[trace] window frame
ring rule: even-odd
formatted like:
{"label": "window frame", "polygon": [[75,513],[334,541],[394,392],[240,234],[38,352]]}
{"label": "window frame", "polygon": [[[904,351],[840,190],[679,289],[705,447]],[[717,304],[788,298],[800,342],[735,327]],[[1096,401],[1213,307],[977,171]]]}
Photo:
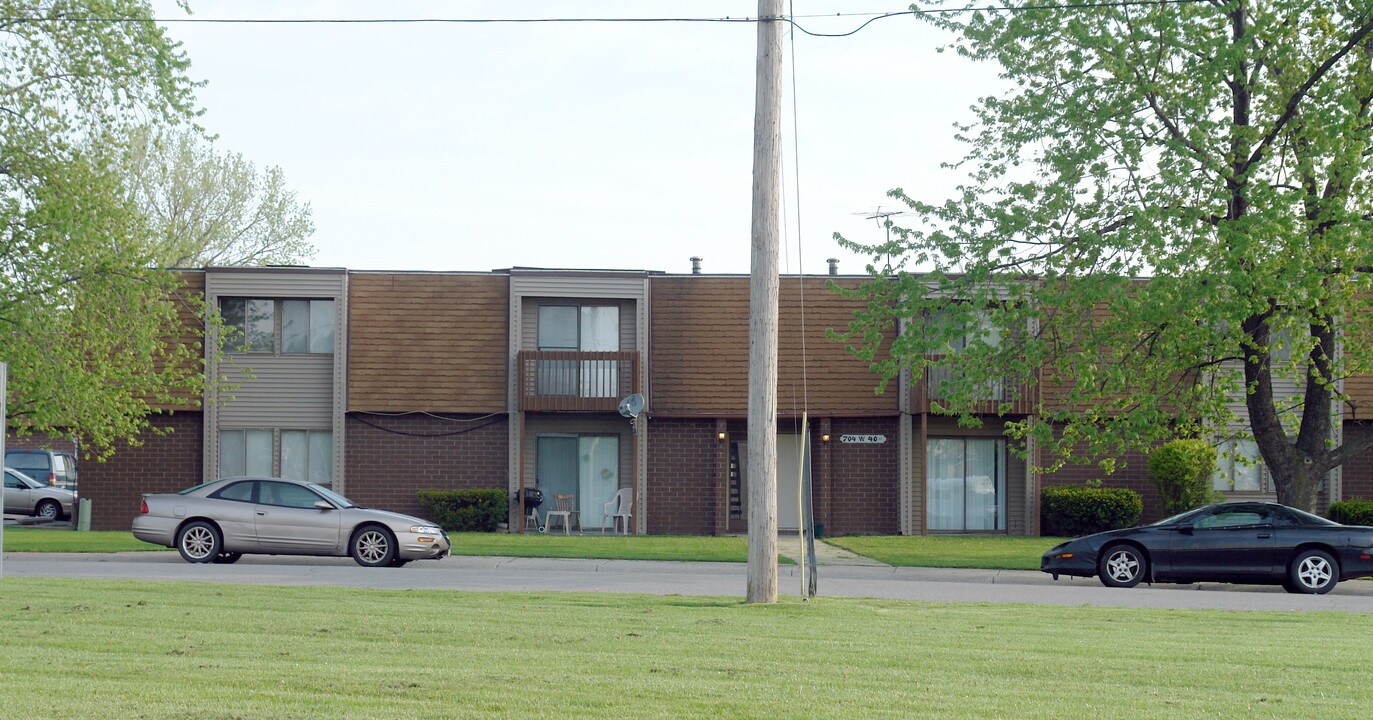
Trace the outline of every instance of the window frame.
{"label": "window frame", "polygon": [[[334,435],[332,429],[316,428],[277,427],[267,428],[220,428],[217,435],[216,466],[218,477],[267,477],[310,482],[327,488],[332,486],[335,473],[334,456]],[[306,443],[306,478],[287,477],[283,474],[285,470],[282,453],[284,448],[283,433],[305,433]],[[271,439],[270,448],[271,467],[269,472],[260,473],[250,471],[247,464],[247,436],[248,432],[269,433]],[[224,468],[225,446],[224,438],[226,433],[244,433],[244,472],[240,474],[226,473]],[[317,436],[326,436],[326,440],[319,444],[321,458],[327,465],[327,478],[323,480],[310,478],[312,442]]]}
{"label": "window frame", "polygon": [[[537,304],[536,315],[535,344],[537,350],[580,352],[621,352],[623,348],[623,309],[621,304],[612,302],[594,302],[582,303],[560,302],[549,302]],[[616,314],[615,350],[596,351],[583,349],[583,326],[587,319],[584,314],[586,309],[614,309]],[[544,315],[544,308],[570,308],[575,310],[575,322],[573,326],[575,341],[572,346],[552,345],[545,345],[543,341]]]}
{"label": "window frame", "polygon": [[[338,341],[338,299],[328,297],[258,297],[231,295],[226,295],[215,298],[226,338],[225,352],[242,355],[277,356],[318,356],[335,354]],[[272,349],[254,349],[248,333],[248,306],[254,302],[272,302],[271,322],[272,326]],[[303,334],[306,350],[287,350],[287,303],[304,303]],[[225,309],[227,303],[243,302],[242,325],[231,321]],[[328,327],[328,350],[314,350],[316,329]],[[327,302],[332,308],[329,324],[316,324],[316,308]],[[238,344],[241,339],[249,344]]]}
{"label": "window frame", "polygon": [[[1212,490],[1224,493],[1264,493],[1268,488],[1268,473],[1255,439],[1251,437],[1221,439],[1216,445],[1217,457],[1216,470],[1212,478]],[[1251,470],[1257,475],[1255,487],[1238,487],[1237,479],[1241,477],[1240,473],[1247,473]],[[1252,456],[1241,449],[1253,447]],[[1242,461],[1241,456],[1253,462]]]}
{"label": "window frame", "polygon": [[[923,449],[924,478],[922,491],[924,508],[924,516],[921,521],[928,532],[958,534],[1005,534],[1009,532],[1010,509],[1009,504],[1010,482],[1009,443],[1005,437],[995,436],[949,435],[929,435]],[[961,495],[964,499],[961,528],[931,528],[932,494],[931,483],[934,479],[929,468],[931,443],[938,441],[961,441],[963,450]],[[967,498],[969,441],[991,441],[996,443],[995,465],[992,483],[997,496],[994,503],[996,516],[993,528],[969,528]]]}

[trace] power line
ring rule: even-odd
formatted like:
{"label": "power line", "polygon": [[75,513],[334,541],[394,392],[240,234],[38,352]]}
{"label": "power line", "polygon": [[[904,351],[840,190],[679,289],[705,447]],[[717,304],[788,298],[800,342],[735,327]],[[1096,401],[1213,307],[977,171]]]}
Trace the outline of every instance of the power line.
{"label": "power line", "polygon": [[[168,18],[144,18],[93,16],[32,16],[0,18],[0,24],[54,22],[81,23],[131,23],[154,22],[168,24],[349,25],[398,24],[560,24],[583,23],[610,24],[686,23],[749,24],[760,22],[760,18],[748,17],[686,18],[680,17],[658,18],[565,17],[539,18],[199,18],[188,17]],[[877,21],[902,16],[949,15],[973,13],[1092,10],[1133,7],[1202,4],[1213,0],[1116,0],[1112,2],[1070,2],[1066,3],[1016,6],[1003,5],[970,6],[958,8],[934,8],[877,13],[844,13],[786,16],[780,18],[802,33],[815,37],[836,38],[852,36]],[[825,33],[809,30],[798,23],[796,19],[841,18],[846,17],[869,17],[862,24],[850,31],[838,33]]]}

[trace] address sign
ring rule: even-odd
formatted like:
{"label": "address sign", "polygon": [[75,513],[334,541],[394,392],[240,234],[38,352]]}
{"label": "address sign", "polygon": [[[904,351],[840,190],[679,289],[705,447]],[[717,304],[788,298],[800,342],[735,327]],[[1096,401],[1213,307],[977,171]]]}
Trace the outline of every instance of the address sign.
{"label": "address sign", "polygon": [[888,440],[885,435],[864,434],[847,434],[845,435],[840,435],[840,442],[850,444],[879,444],[884,443]]}

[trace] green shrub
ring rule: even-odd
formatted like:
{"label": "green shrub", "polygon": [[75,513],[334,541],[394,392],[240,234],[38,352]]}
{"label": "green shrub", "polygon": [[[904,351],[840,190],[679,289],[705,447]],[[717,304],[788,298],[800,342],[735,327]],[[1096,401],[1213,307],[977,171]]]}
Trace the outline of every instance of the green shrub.
{"label": "green shrub", "polygon": [[1169,442],[1153,450],[1149,455],[1147,467],[1149,480],[1161,498],[1163,505],[1163,515],[1170,516],[1208,504],[1214,500],[1215,494],[1212,485],[1212,478],[1216,469],[1217,455],[1215,448],[1205,441],[1193,439],[1181,439]]}
{"label": "green shrub", "polygon": [[417,494],[420,503],[428,512],[430,518],[446,530],[490,532],[495,531],[499,523],[506,521],[508,514],[508,499],[505,491],[498,489],[462,489],[458,490],[420,490]]}
{"label": "green shrub", "polygon": [[1099,482],[1085,485],[1044,487],[1041,494],[1042,527],[1045,535],[1060,536],[1076,536],[1132,526],[1137,523],[1143,509],[1143,502],[1139,493],[1129,489],[1101,487]]}
{"label": "green shrub", "polygon": [[1327,514],[1330,519],[1341,524],[1367,526],[1373,526],[1373,501],[1358,499],[1358,498],[1332,503]]}

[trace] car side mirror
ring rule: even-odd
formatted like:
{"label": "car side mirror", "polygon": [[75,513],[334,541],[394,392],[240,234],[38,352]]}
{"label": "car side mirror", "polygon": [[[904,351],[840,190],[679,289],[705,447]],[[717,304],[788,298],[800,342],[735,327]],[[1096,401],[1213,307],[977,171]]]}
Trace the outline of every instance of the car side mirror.
{"label": "car side mirror", "polygon": [[1184,524],[1178,525],[1175,529],[1182,534],[1191,535],[1193,534],[1193,526],[1190,524]]}
{"label": "car side mirror", "polygon": [[315,508],[321,510],[330,510],[334,509],[331,504],[322,500],[318,500],[314,505]]}

